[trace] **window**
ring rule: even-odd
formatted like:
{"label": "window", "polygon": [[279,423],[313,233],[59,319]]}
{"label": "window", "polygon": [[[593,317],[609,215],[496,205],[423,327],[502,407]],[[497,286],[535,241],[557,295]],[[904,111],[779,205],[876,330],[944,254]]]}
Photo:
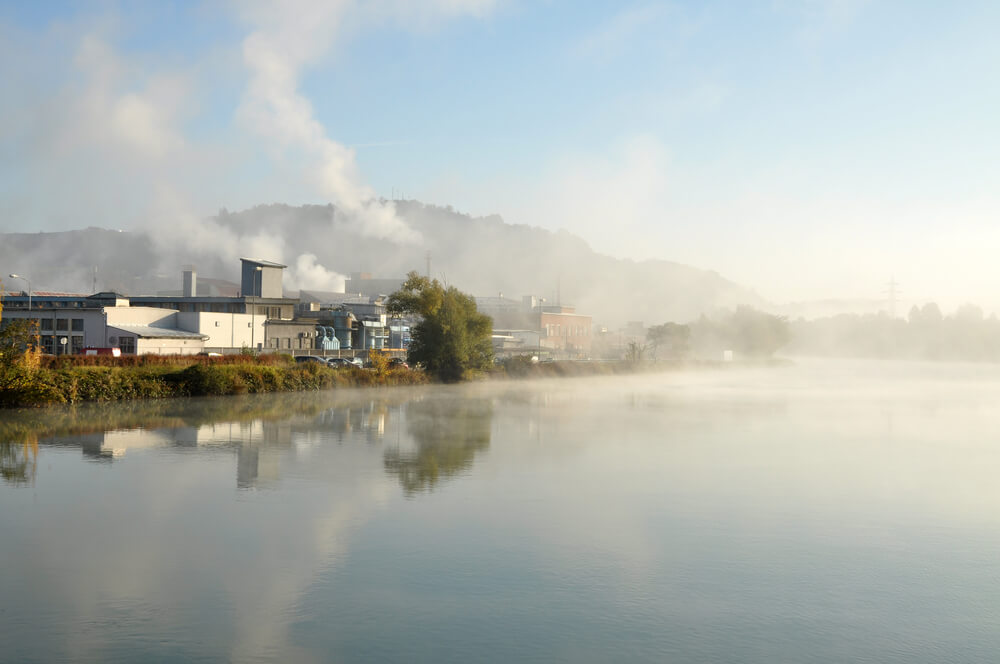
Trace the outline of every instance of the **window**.
{"label": "window", "polygon": [[60,318],[56,320],[56,331],[68,331],[68,324],[69,323],[68,319]]}
{"label": "window", "polygon": [[75,318],[71,320],[71,331],[84,331],[84,319]]}
{"label": "window", "polygon": [[82,353],[84,344],[84,336],[71,336],[71,348],[70,352],[74,354],[78,354]]}
{"label": "window", "polygon": [[52,319],[45,318],[47,319],[41,319],[40,323],[40,327],[41,331],[52,331],[53,327],[53,323]]}
{"label": "window", "polygon": [[127,336],[121,336],[119,339],[119,348],[123,354],[135,354],[136,348],[135,337]]}
{"label": "window", "polygon": [[42,335],[42,348],[44,353],[49,354],[54,354],[54,337],[51,335]]}

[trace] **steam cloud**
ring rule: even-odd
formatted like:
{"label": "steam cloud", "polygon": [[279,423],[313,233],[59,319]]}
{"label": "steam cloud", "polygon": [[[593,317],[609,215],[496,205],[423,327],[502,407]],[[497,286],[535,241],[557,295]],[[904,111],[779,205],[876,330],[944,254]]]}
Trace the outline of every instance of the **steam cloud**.
{"label": "steam cloud", "polygon": [[416,243],[422,238],[396,215],[393,203],[378,201],[375,192],[363,182],[358,172],[353,151],[328,137],[324,128],[314,117],[311,104],[297,91],[299,74],[304,66],[314,61],[326,51],[331,36],[338,31],[350,3],[342,2],[301,2],[292,7],[283,4],[266,7],[252,13],[252,19],[258,26],[243,42],[243,58],[251,73],[241,112],[242,117],[259,134],[273,141],[278,148],[298,150],[307,156],[315,184],[321,193],[335,201],[346,222],[363,234],[400,242]]}

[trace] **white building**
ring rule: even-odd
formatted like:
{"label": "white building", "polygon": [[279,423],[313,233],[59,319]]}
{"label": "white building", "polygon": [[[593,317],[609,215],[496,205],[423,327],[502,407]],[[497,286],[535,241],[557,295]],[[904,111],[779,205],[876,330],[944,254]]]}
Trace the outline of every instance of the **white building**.
{"label": "white building", "polygon": [[23,301],[4,308],[1,320],[31,319],[37,323],[43,352],[51,354],[81,353],[86,348],[120,348],[123,354],[195,354],[209,350],[222,351],[254,346],[256,342],[263,342],[265,317],[239,313],[184,312],[158,307],[131,306],[128,299],[113,293],[101,293],[91,296],[35,293],[29,310]]}

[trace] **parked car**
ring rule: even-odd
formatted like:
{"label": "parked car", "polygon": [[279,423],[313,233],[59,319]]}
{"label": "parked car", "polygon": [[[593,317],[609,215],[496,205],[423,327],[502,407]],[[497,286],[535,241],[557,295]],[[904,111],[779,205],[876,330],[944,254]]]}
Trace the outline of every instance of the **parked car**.
{"label": "parked car", "polygon": [[295,361],[298,363],[317,363],[326,366],[327,362],[322,358],[316,356],[308,355],[295,356]]}
{"label": "parked car", "polygon": [[330,367],[340,368],[350,366],[363,367],[362,361],[358,358],[328,358],[326,361]]}
{"label": "parked car", "polygon": [[407,362],[401,358],[398,357],[390,358],[389,365],[392,368],[410,368]]}

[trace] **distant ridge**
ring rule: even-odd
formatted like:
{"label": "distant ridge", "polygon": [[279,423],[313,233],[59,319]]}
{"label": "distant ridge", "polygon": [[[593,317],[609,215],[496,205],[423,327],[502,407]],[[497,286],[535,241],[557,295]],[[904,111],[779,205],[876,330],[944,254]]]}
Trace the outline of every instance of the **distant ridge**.
{"label": "distant ridge", "polygon": [[[633,261],[613,258],[593,251],[585,241],[571,233],[510,224],[497,215],[474,217],[446,208],[410,201],[395,201],[398,214],[423,240],[413,244],[398,242],[392,237],[377,237],[340,219],[333,205],[262,205],[240,212],[221,211],[213,220],[238,239],[278,235],[283,246],[267,257],[294,266],[299,255],[312,254],[320,266],[344,275],[362,270],[378,277],[401,277],[413,269],[424,274],[430,253],[431,275],[474,295],[517,297],[531,294],[577,307],[578,312],[593,314],[595,323],[615,330],[629,320],[656,324],[667,321],[688,321],[718,308],[744,304],[767,308],[767,304],[754,292],[710,271],[664,260]],[[156,245],[151,235],[142,231],[113,231],[90,227],[84,230],[48,233],[12,233],[0,235],[0,270],[28,274],[38,289],[90,291],[97,269],[97,289],[152,293],[179,287],[182,266],[194,264],[200,276],[238,281],[239,262],[230,259],[245,248],[215,246],[211,241],[186,253]],[[314,283],[286,284],[290,290],[329,290]]]}

